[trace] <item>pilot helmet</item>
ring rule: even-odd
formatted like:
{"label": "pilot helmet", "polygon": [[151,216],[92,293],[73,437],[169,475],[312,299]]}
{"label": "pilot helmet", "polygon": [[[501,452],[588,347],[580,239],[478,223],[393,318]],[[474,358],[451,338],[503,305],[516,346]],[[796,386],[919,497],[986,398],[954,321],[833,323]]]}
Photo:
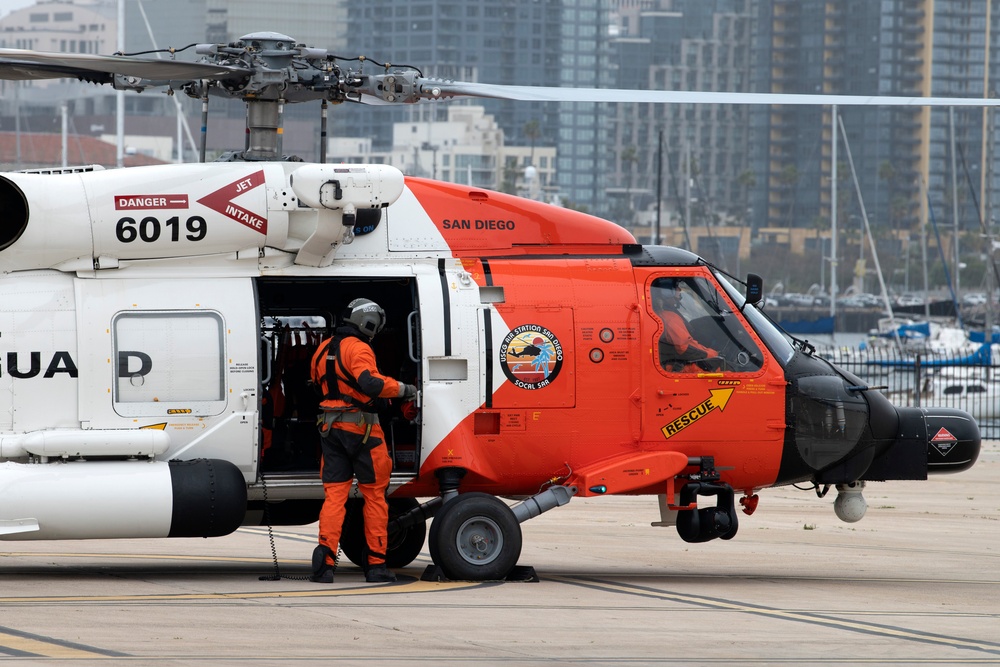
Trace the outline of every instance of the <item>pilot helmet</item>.
{"label": "pilot helmet", "polygon": [[363,334],[371,338],[381,331],[385,322],[385,311],[376,303],[366,298],[358,298],[351,301],[347,306],[344,318],[346,322],[353,325]]}
{"label": "pilot helmet", "polygon": [[654,293],[654,304],[658,309],[662,309],[673,303],[680,301],[682,297],[682,292],[681,287],[683,283],[679,280],[674,278],[664,278],[657,281],[655,285],[657,288]]}

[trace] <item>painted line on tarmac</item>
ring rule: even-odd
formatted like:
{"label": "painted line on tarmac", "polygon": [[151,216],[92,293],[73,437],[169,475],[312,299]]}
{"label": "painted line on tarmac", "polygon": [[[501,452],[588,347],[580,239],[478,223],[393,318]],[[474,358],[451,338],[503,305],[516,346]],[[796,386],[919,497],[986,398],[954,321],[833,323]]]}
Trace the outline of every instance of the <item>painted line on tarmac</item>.
{"label": "painted line on tarmac", "polygon": [[[273,562],[271,558],[263,557],[239,557],[168,554],[145,554],[64,552],[0,552],[0,558],[35,558],[48,559],[71,558],[144,560],[192,561],[211,562],[261,564],[269,564]],[[281,560],[282,563],[307,564],[311,561],[304,559]]]}
{"label": "painted line on tarmac", "polygon": [[219,600],[245,600],[332,597],[342,597],[372,595],[392,595],[448,591],[496,585],[496,582],[431,582],[401,577],[398,583],[345,588],[271,591],[255,591],[227,593],[198,593],[111,595],[38,596],[0,597],[0,604],[37,603],[64,603],[68,602],[85,603],[128,602],[165,602]]}
{"label": "painted line on tarmac", "polygon": [[5,655],[13,657],[43,657],[65,659],[92,659],[98,657],[124,657],[128,654],[100,649],[80,644],[20,631],[0,626],[0,655]]}
{"label": "painted line on tarmac", "polygon": [[781,609],[704,596],[665,591],[650,587],[630,584],[622,584],[593,578],[571,578],[552,575],[551,579],[572,585],[599,590],[660,599],[719,610],[726,610],[827,627],[865,634],[963,649],[970,649],[1000,656],[1000,643],[966,639],[879,624],[840,619],[832,616],[810,612]]}
{"label": "painted line on tarmac", "polygon": [[272,535],[278,537],[289,540],[315,544],[317,541],[317,534],[307,535],[299,533],[275,530],[268,531],[267,527],[249,527],[245,526],[238,529],[237,532],[264,536]]}

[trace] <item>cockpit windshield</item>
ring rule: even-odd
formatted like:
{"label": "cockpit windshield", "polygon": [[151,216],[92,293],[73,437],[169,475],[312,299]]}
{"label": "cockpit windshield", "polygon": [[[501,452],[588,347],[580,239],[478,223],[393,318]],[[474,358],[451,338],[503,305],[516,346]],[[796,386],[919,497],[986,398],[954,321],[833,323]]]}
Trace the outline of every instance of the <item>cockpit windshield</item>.
{"label": "cockpit windshield", "polygon": [[742,310],[744,316],[758,335],[783,366],[791,359],[795,351],[788,336],[769,320],[755,305],[744,308],[745,296],[728,282],[725,276],[717,270],[713,272],[719,283],[723,286],[731,300]]}
{"label": "cockpit windshield", "polygon": [[755,373],[763,367],[764,357],[757,345],[716,287],[706,277],[659,277],[650,284],[650,297],[653,310],[662,322],[662,331],[657,342],[657,355],[661,368],[669,373],[693,373],[710,372],[733,373]]}

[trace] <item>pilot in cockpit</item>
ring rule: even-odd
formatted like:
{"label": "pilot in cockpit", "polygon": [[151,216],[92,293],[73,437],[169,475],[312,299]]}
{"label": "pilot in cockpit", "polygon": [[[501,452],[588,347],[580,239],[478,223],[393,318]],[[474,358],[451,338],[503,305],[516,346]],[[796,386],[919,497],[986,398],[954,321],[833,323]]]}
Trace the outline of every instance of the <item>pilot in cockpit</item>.
{"label": "pilot in cockpit", "polygon": [[[664,328],[658,343],[660,364],[665,370],[684,373],[696,373],[717,369],[719,353],[700,343],[694,338],[682,313],[682,300],[684,299],[683,280],[671,279],[658,279],[651,288],[652,303],[655,311],[662,321]],[[687,298],[696,298],[689,294]]]}

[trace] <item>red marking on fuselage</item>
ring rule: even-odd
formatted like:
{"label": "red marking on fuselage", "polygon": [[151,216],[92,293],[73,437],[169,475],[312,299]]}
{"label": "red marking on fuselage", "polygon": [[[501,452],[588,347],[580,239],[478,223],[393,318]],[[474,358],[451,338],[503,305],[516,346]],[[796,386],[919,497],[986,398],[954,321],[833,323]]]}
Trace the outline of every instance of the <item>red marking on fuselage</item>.
{"label": "red marking on fuselage", "polygon": [[267,219],[233,203],[233,199],[251,190],[264,185],[265,181],[264,171],[260,170],[225,186],[196,201],[201,204],[219,213],[236,221],[253,230],[266,235],[267,231]]}
{"label": "red marking on fuselage", "polygon": [[138,210],[161,209],[183,209],[188,208],[188,194],[135,194],[131,195],[114,195],[115,210]]}

